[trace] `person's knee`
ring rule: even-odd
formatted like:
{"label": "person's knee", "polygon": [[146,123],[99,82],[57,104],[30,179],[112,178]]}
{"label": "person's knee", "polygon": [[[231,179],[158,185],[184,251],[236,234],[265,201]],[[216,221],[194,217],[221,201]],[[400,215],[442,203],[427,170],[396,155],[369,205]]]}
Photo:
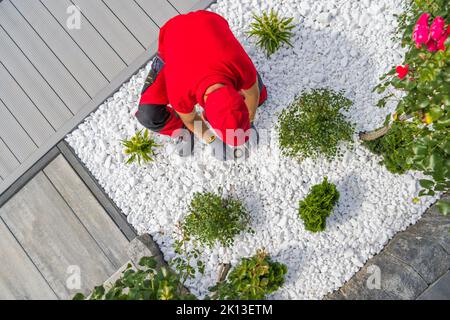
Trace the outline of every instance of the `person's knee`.
{"label": "person's knee", "polygon": [[135,115],[139,122],[146,128],[155,132],[158,132],[163,129],[169,120],[170,116],[170,112],[166,110],[166,105],[146,104],[140,104],[138,110]]}

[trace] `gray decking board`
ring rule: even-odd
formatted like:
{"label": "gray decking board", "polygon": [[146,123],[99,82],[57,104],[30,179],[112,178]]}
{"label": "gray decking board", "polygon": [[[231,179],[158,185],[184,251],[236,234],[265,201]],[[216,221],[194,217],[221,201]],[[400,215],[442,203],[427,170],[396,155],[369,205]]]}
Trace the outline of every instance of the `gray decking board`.
{"label": "gray decking board", "polygon": [[129,241],[127,240],[107,214],[103,208],[87,188],[83,182],[73,170],[61,154],[54,160],[43,170],[45,174],[68,204],[85,227],[94,238],[116,268],[120,267],[129,260],[126,254]]}
{"label": "gray decking board", "polygon": [[67,28],[67,8],[73,4],[68,0],[41,0],[41,2],[59,22],[60,24],[65,30],[76,42],[107,78],[110,81],[122,70],[126,67],[125,63],[113,49],[89,22],[85,19],[81,21],[81,25],[79,29],[75,28],[71,29]]}
{"label": "gray decking board", "polygon": [[138,40],[142,46],[143,46],[147,49],[158,37],[159,29],[157,25],[148,16],[134,1],[130,0],[126,1],[122,0],[103,0],[103,3],[107,5],[109,9],[113,11],[114,14]]}
{"label": "gray decking board", "polygon": [[126,28],[119,19],[115,17],[105,4],[99,0],[91,1],[93,0],[72,0],[73,3],[79,7],[84,17],[88,19],[91,24],[95,27],[128,65],[134,61],[145,49]]}
{"label": "gray decking board", "polygon": [[[129,242],[136,238],[137,234],[135,229],[129,224],[125,215],[108,196],[107,196],[98,182],[84,165],[66,141],[62,141],[58,143],[57,148],[61,153],[72,168],[86,185],[90,192],[94,195],[97,200],[124,235]],[[0,197],[0,207],[2,203],[1,195]]]}
{"label": "gray decking board", "polygon": [[170,3],[181,13],[187,13],[197,8],[196,5],[200,2],[197,0],[169,0]]}
{"label": "gray decking board", "polygon": [[135,72],[149,61],[156,51],[157,46],[156,41],[149,49],[142,54],[130,65],[126,69],[122,70],[116,78],[95,97],[87,104],[72,118],[68,121],[54,134],[43,144],[39,146],[39,150],[35,152],[22,163],[13,173],[7,177],[4,177],[4,181],[0,185],[0,194],[2,194],[18,179],[50,150],[59,142],[74,128],[81,122],[113,93],[117,91]]}
{"label": "gray decking board", "polygon": [[1,178],[6,177],[12,173],[20,164],[8,147],[1,138],[0,141],[0,174]]}
{"label": "gray decking board", "polygon": [[37,109],[36,107],[23,90],[16,82],[2,64],[0,64],[0,77],[2,85],[0,87],[0,98],[4,104],[11,112],[22,126],[29,134],[31,139],[38,145],[47,140],[55,131],[48,119],[45,118],[41,110]]}
{"label": "gray decking board", "polygon": [[26,132],[20,125],[3,103],[0,99],[0,136],[4,143],[9,147],[20,162],[23,162],[33,152],[37,149],[37,145],[33,142]]}
{"label": "gray decking board", "polygon": [[86,293],[101,281],[108,278],[116,269],[89,233],[76,217],[71,209],[44,174],[40,172],[20,191],[0,209],[0,216],[29,256],[59,298],[64,299],[70,298],[77,290],[71,290],[65,285],[69,275],[68,270],[69,266],[78,266],[81,272],[81,291]]}
{"label": "gray decking board", "polygon": [[2,258],[0,265],[0,300],[14,300],[18,299],[23,300],[41,299],[52,300],[57,299],[55,294],[29,258],[2,221],[0,219],[0,240],[1,238],[0,255]]}
{"label": "gray decking board", "polygon": [[165,0],[135,0],[138,5],[147,13],[147,15],[151,16],[153,20],[160,28],[171,18],[179,14],[174,7],[169,3]]}
{"label": "gray decking board", "polygon": [[65,31],[43,5],[38,1],[10,0],[17,9],[32,27],[40,36],[45,43],[71,73],[81,86],[91,97],[96,95],[107,83],[107,79],[103,75]]}
{"label": "gray decking board", "polygon": [[[52,51],[45,45],[39,35],[34,31],[11,3],[9,0],[0,2],[0,24],[4,30],[16,44],[57,93],[73,113],[76,113],[83,105],[89,101],[89,97],[65,67],[56,57]],[[36,90],[32,86],[26,90]],[[44,105],[39,107],[45,108]]]}
{"label": "gray decking board", "polygon": [[52,124],[54,128],[58,128],[66,121],[71,118],[73,114],[71,112],[55,92],[24,55],[20,50],[2,29],[0,29],[0,58],[2,62],[14,75],[16,82],[23,88],[34,88],[31,90],[27,90],[27,93],[35,105],[42,106],[46,116]]}

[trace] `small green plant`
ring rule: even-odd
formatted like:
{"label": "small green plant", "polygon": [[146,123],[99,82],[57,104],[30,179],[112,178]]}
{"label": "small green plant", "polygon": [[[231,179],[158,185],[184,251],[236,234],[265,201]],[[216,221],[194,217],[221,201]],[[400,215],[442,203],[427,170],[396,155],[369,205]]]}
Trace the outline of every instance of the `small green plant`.
{"label": "small green plant", "polygon": [[153,161],[153,157],[155,154],[154,148],[159,146],[153,139],[149,137],[149,133],[148,129],[144,129],[144,133],[142,129],[134,136],[129,140],[122,140],[121,143],[125,148],[124,153],[131,156],[125,163],[130,164],[137,162],[140,166],[142,161],[145,163]]}
{"label": "small green plant", "polygon": [[248,33],[249,36],[257,37],[257,45],[265,51],[268,57],[275,53],[284,43],[292,47],[290,39],[293,36],[292,29],[296,26],[292,24],[293,18],[280,18],[277,13],[272,8],[268,15],[265,11],[261,16],[253,15],[255,21],[250,25],[251,29]]}
{"label": "small green plant", "polygon": [[229,274],[225,281],[221,282],[210,288],[212,294],[211,298],[219,300],[260,300],[265,299],[267,295],[272,293],[279,289],[284,283],[284,278],[287,273],[287,266],[281,263],[272,261],[269,255],[263,250],[259,250],[256,255],[250,258],[243,258],[239,264]]}
{"label": "small green plant", "polygon": [[415,124],[405,122],[396,121],[392,125],[387,134],[375,140],[362,142],[371,152],[384,157],[381,163],[385,165],[390,172],[398,174],[402,174],[412,167],[411,162],[409,160],[413,155],[412,148],[415,138],[419,135],[419,130]]}
{"label": "small green plant", "polygon": [[217,242],[226,247],[231,246],[234,242],[233,238],[242,231],[252,231],[248,226],[250,220],[250,216],[242,202],[238,200],[230,198],[223,198],[219,195],[212,193],[200,193],[196,192],[194,196],[189,208],[190,213],[185,219],[182,224],[182,228],[187,237],[192,238],[202,244],[212,247]]}
{"label": "small green plant", "polygon": [[326,226],[326,219],[331,213],[335,205],[339,199],[339,193],[334,184],[329,183],[327,178],[325,177],[322,183],[313,186],[306,198],[299,203],[299,214],[305,225],[305,229],[312,232],[324,231]]}
{"label": "small green plant", "polygon": [[110,287],[106,288],[102,285],[96,287],[89,297],[86,298],[82,293],[75,295],[74,300],[83,300],[87,299],[92,300],[188,300],[195,299],[195,296],[187,293],[182,284],[178,275],[164,267],[156,268],[157,262],[151,257],[145,257],[140,260],[139,264],[140,268],[136,270],[129,264],[118,280]]}
{"label": "small green plant", "polygon": [[304,93],[296,98],[292,104],[281,113],[278,123],[279,143],[283,155],[295,158],[300,160],[307,157],[316,158],[320,155],[324,156],[328,159],[334,158],[338,153],[339,143],[343,141],[352,141],[353,129],[353,125],[347,122],[344,116],[340,111],[342,110],[347,111],[352,104],[351,100],[347,99],[340,93],[325,89],[316,89],[308,93]]}
{"label": "small green plant", "polygon": [[[171,266],[175,269],[180,276],[183,286],[188,278],[194,278],[197,271],[203,275],[205,271],[205,267],[203,261],[200,260],[201,253],[198,247],[196,242],[191,240],[182,229],[181,225],[177,225],[177,238],[174,244],[174,251],[178,256],[170,262]],[[188,245],[190,242],[193,246],[193,249],[189,250]]]}

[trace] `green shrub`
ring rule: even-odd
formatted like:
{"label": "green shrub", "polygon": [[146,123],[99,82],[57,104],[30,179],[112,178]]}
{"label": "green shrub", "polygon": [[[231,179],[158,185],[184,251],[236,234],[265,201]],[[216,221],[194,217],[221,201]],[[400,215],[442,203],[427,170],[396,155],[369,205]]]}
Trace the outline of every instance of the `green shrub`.
{"label": "green shrub", "polygon": [[418,133],[417,125],[406,122],[395,121],[386,135],[375,140],[371,141],[365,141],[363,144],[374,153],[383,157],[383,161],[382,162],[390,172],[401,174],[412,168],[409,159],[413,156],[412,148],[416,136]]}
{"label": "green shrub", "polygon": [[248,33],[249,36],[257,37],[257,45],[265,51],[268,57],[274,53],[284,44],[286,44],[292,47],[290,39],[293,35],[292,30],[295,26],[292,24],[293,18],[280,18],[277,13],[272,8],[269,14],[264,12],[260,17],[254,14],[253,16],[254,22],[250,25],[251,29]]}
{"label": "green shrub", "polygon": [[287,266],[278,262],[273,262],[265,251],[259,250],[256,255],[250,258],[243,258],[238,266],[232,270],[224,282],[220,282],[216,286],[209,288],[212,293],[212,299],[225,300],[260,300],[265,299],[267,295],[272,293],[279,289],[284,283],[284,278],[287,272]]}
{"label": "green shrub", "polygon": [[327,178],[325,177],[322,183],[313,186],[306,198],[299,203],[299,214],[302,220],[304,221],[305,229],[312,232],[316,232],[325,230],[327,217],[330,215],[335,205],[339,199],[339,193],[337,190],[335,185],[328,182]]}
{"label": "green shrub", "polygon": [[353,103],[340,93],[325,89],[316,89],[309,93],[305,93],[296,98],[292,104],[281,113],[278,124],[279,140],[281,150],[283,155],[300,159],[308,157],[316,158],[320,155],[324,155],[327,159],[331,159],[338,155],[338,146],[341,141],[352,141],[353,130],[353,125],[349,124],[341,112],[341,110],[348,110]]}
{"label": "green shrub", "polygon": [[202,244],[212,247],[217,242],[224,246],[231,246],[234,242],[233,238],[242,231],[252,231],[248,226],[250,219],[249,214],[241,201],[230,198],[222,198],[219,194],[209,193],[195,193],[189,208],[190,213],[185,219],[182,224],[182,228],[187,237],[191,237]]}
{"label": "green shrub", "polygon": [[[119,279],[111,286],[106,289],[103,285],[97,286],[87,299],[92,300],[178,300],[195,299],[195,296],[187,293],[182,284],[178,275],[164,267],[156,268],[156,261],[151,257],[143,257],[139,263],[141,268],[134,270],[130,263]],[[87,298],[80,293],[74,296],[74,300],[83,300]]]}
{"label": "green shrub", "polygon": [[[398,32],[403,46],[407,51],[401,68],[406,68],[406,74],[397,73],[396,65],[386,74],[381,77],[381,82],[374,90],[383,95],[387,88],[403,91],[402,95],[398,97],[393,93],[388,93],[377,103],[382,108],[392,97],[398,101],[395,114],[412,116],[416,125],[418,134],[412,137],[410,143],[401,144],[398,148],[409,149],[409,151],[400,151],[405,155],[409,154],[407,161],[400,156],[398,166],[402,167],[405,162],[410,163],[411,169],[421,171],[425,174],[431,176],[432,180],[420,181],[423,188],[420,195],[434,195],[436,191],[450,192],[450,146],[449,142],[450,122],[450,92],[449,88],[450,74],[450,37],[445,41],[443,49],[435,50],[425,45],[417,47],[413,38],[413,30],[420,16],[424,13],[430,14],[429,25],[438,16],[442,17],[448,27],[450,16],[450,7],[447,0],[406,0],[407,10],[398,17]],[[438,205],[442,213],[450,213],[450,203],[441,200]],[[388,118],[385,124],[389,124],[391,118]]]}
{"label": "green shrub", "polygon": [[125,163],[130,164],[137,162],[140,166],[142,161],[145,163],[153,161],[153,157],[155,154],[154,147],[159,147],[152,138],[149,137],[149,132],[147,128],[145,131],[141,130],[134,136],[129,140],[122,140],[121,143],[125,148],[124,153],[131,156]]}

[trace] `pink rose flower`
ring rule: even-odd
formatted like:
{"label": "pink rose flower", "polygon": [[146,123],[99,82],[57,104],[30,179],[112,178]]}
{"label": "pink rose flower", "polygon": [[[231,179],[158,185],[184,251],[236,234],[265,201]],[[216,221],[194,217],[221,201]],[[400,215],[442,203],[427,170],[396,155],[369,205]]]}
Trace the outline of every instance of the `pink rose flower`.
{"label": "pink rose flower", "polygon": [[443,35],[445,31],[445,22],[443,18],[439,16],[437,17],[436,17],[431,25],[430,29],[430,33],[431,39],[436,40],[434,41],[439,41],[440,39]]}
{"label": "pink rose flower", "polygon": [[445,32],[438,41],[437,44],[437,50],[445,51],[446,47],[445,49],[445,43],[448,37],[448,33],[446,32]]}
{"label": "pink rose flower", "polygon": [[427,49],[430,52],[434,52],[438,50],[438,47],[436,41],[435,41],[431,39],[426,43]]}
{"label": "pink rose flower", "polygon": [[429,26],[428,21],[431,15],[427,13],[423,13],[418,20],[414,28],[413,34],[413,38],[416,44],[416,48],[421,48],[422,44],[426,44],[429,41],[430,37]]}

